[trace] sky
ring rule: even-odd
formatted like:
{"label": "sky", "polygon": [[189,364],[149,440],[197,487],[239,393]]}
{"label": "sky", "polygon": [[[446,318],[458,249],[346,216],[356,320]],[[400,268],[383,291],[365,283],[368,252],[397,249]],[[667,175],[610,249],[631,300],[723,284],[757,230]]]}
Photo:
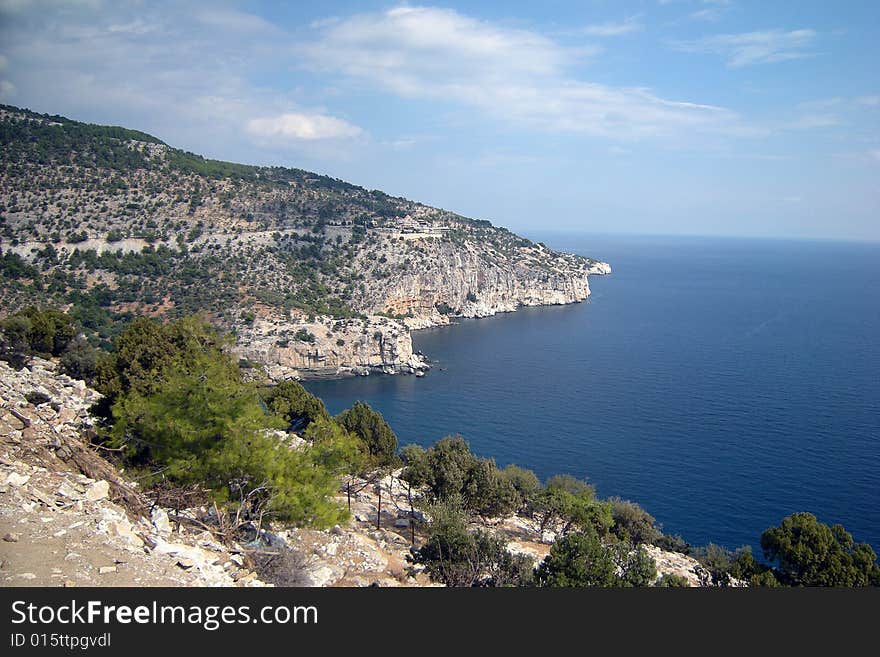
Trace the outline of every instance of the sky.
{"label": "sky", "polygon": [[398,3],[369,1],[233,2],[93,0],[0,0],[0,102],[84,121],[141,129],[175,146],[214,158],[254,164],[300,167],[529,233],[557,230],[603,233],[679,234],[880,240],[880,1],[615,0]]}

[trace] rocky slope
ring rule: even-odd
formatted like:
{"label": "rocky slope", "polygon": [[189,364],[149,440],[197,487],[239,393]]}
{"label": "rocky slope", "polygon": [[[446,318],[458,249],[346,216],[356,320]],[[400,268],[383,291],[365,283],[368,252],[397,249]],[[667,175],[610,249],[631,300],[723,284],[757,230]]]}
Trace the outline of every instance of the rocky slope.
{"label": "rocky slope", "polygon": [[[282,557],[259,563],[254,547],[221,543],[197,521],[211,515],[202,507],[178,511],[148,502],[133,484],[86,444],[93,427],[87,409],[100,395],[81,382],[58,373],[53,362],[35,358],[29,367],[16,371],[0,360],[0,581],[4,586],[263,586],[268,583],[303,586],[433,586],[423,573],[410,571],[406,559],[412,543],[407,490],[395,471],[381,479],[382,510],[380,515],[375,486],[356,481],[351,501],[352,517],[348,524],[323,531],[277,526],[264,533],[260,550]],[[528,517],[512,516],[474,524],[507,540],[510,551],[530,556],[537,562],[548,553],[553,537],[549,532],[541,535],[535,522]],[[683,576],[691,586],[708,586],[711,576],[695,559],[647,545],[659,573]],[[347,497],[340,492],[338,502],[345,505]],[[423,539],[418,531],[414,534],[417,543]]]}
{"label": "rocky slope", "polygon": [[[0,561],[0,584],[11,586],[264,586],[255,573],[245,568],[246,552],[239,546],[223,546],[207,531],[192,531],[171,522],[167,510],[143,504],[139,514],[132,500],[137,494],[113,467],[85,446],[84,437],[93,429],[87,408],[101,396],[78,381],[57,373],[53,362],[37,359],[28,367],[17,372],[0,360]],[[97,480],[82,473],[81,466],[109,477]]]}
{"label": "rocky slope", "polygon": [[418,372],[428,364],[413,351],[410,330],[447,323],[456,317],[482,317],[526,306],[582,302],[590,294],[588,276],[611,273],[607,263],[558,252],[490,224],[301,170],[247,166],[208,160],[170,147],[154,137],[131,130],[95,126],[0,105],[0,278],[0,305],[6,313],[27,304],[54,304],[73,309],[86,328],[107,336],[120,314],[179,315],[202,311],[240,336],[238,348],[242,358],[264,365],[273,379],[322,375]]}

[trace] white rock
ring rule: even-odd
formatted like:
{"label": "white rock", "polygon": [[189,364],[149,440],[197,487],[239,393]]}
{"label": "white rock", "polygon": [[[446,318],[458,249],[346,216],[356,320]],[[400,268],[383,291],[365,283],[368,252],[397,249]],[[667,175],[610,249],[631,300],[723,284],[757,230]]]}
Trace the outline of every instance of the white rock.
{"label": "white rock", "polygon": [[66,482],[62,482],[56,490],[57,494],[70,499],[76,499],[81,495],[75,489]]}
{"label": "white rock", "polygon": [[30,475],[22,475],[16,472],[11,472],[8,476],[6,480],[6,484],[17,487],[23,486],[25,484],[30,480]]}
{"label": "white rock", "polygon": [[162,534],[169,534],[172,530],[172,526],[167,512],[163,509],[157,507],[152,511],[151,516],[152,523],[156,530]]}
{"label": "white rock", "polygon": [[309,572],[308,575],[311,581],[311,585],[315,587],[326,587],[338,578],[333,568],[327,564]]}
{"label": "white rock", "polygon": [[143,541],[133,530],[131,525],[127,520],[111,522],[108,529],[110,534],[121,538],[134,547],[143,547]]}
{"label": "white rock", "polygon": [[90,502],[95,502],[107,498],[109,494],[109,485],[107,481],[103,480],[96,482],[88,487],[85,493],[85,499]]}

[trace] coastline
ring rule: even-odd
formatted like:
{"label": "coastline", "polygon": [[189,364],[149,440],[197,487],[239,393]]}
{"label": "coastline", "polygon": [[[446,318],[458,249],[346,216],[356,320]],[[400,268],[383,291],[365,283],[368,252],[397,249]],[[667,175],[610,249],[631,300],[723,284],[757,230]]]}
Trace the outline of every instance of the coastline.
{"label": "coastline", "polygon": [[[413,348],[412,337],[414,332],[457,324],[461,319],[485,319],[499,315],[513,313],[522,308],[562,306],[580,303],[588,299],[591,294],[588,280],[591,275],[605,276],[612,273],[611,264],[595,261],[583,278],[582,293],[572,293],[562,290],[540,290],[529,299],[493,306],[475,303],[466,305],[462,313],[440,315],[435,312],[431,315],[398,321],[404,328],[403,338],[406,343],[400,350],[405,357],[397,359],[385,359],[383,350],[381,361],[373,363],[345,363],[332,368],[318,368],[298,367],[292,373],[279,377],[277,372],[266,372],[274,382],[290,378],[301,381],[329,381],[376,375],[386,375],[390,376],[405,375],[423,376],[432,368],[430,356]],[[316,361],[325,357],[317,353],[312,358]]]}

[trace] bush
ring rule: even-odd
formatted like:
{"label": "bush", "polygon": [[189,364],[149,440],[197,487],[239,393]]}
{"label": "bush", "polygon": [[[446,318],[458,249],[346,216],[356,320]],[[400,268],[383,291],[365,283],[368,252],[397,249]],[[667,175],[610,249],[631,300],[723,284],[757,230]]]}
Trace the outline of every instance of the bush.
{"label": "bush", "polygon": [[82,336],[77,336],[68,346],[67,350],[62,355],[60,361],[60,368],[62,372],[73,378],[83,380],[90,384],[94,381],[99,356],[99,352]]}
{"label": "bush", "polygon": [[779,579],[784,583],[794,586],[880,586],[880,570],[874,550],[866,543],[856,544],[850,534],[839,524],[830,527],[818,521],[815,515],[808,513],[795,513],[785,518],[779,526],[766,530],[761,536],[761,546],[767,559],[778,564]]}
{"label": "bush", "polygon": [[549,554],[538,567],[536,577],[539,585],[550,587],[581,587],[592,586],[611,587],[617,585],[616,568],[611,553],[604,548],[595,532],[588,533],[578,532],[561,538],[554,542]]}
{"label": "bush", "polygon": [[709,542],[707,546],[694,550],[693,556],[708,570],[712,578],[712,584],[716,586],[727,586],[730,581],[730,570],[733,564],[733,556],[731,552],[723,547]]}
{"label": "bush", "polygon": [[294,334],[294,338],[299,341],[310,343],[314,343],[316,339],[314,335],[311,332],[304,328],[301,328]]}
{"label": "bush", "polygon": [[20,369],[26,365],[30,358],[31,352],[30,343],[28,338],[31,328],[31,323],[26,317],[14,315],[4,320],[0,326],[0,358],[8,363],[15,369]]}
{"label": "bush", "polygon": [[428,527],[428,535],[423,547],[413,551],[408,559],[411,563],[423,565],[431,579],[453,587],[490,586],[530,586],[533,580],[532,561],[526,557],[509,553],[504,541],[480,530],[468,531],[465,513],[458,500],[450,499],[428,507],[428,513],[432,520]]}
{"label": "bush", "polygon": [[298,381],[284,381],[265,391],[263,397],[266,404],[272,413],[284,419],[290,431],[300,431],[305,429],[309,424],[318,419],[330,420],[330,417],[323,402],[307,391]]}
{"label": "bush", "polygon": [[[416,446],[408,446],[404,451],[405,469],[401,476],[413,486],[427,486],[430,499],[436,501],[460,499],[465,509],[487,516],[498,516],[510,513],[523,505],[523,498],[517,490],[515,482],[521,473],[511,471],[507,475],[496,467],[494,461],[480,458],[471,453],[469,446],[462,436],[447,436],[426,450]],[[522,485],[529,486],[523,480]]]}
{"label": "bush", "polygon": [[684,540],[680,535],[671,535],[663,534],[656,539],[653,543],[656,546],[662,549],[673,552],[677,552],[687,556],[691,554],[691,545]]}
{"label": "bush", "polygon": [[511,485],[516,492],[518,498],[516,512],[530,512],[541,491],[541,485],[539,480],[533,471],[511,464],[502,469],[500,473],[503,479]]}
{"label": "bush", "polygon": [[73,321],[64,313],[54,309],[40,310],[32,306],[5,318],[0,325],[0,357],[16,368],[22,368],[34,354],[43,357],[59,356],[63,353],[77,333]]}
{"label": "bush", "polygon": [[349,432],[359,438],[362,442],[364,452],[369,462],[378,467],[384,467],[391,466],[397,463],[396,453],[398,442],[396,436],[381,414],[375,411],[363,402],[357,401],[351,408],[344,411],[336,417],[337,422]]}
{"label": "bush", "polygon": [[[266,514],[300,524],[325,527],[344,520],[347,514],[331,500],[338,486],[335,472],[325,464],[335,461],[336,445],[324,445],[320,448],[291,449],[271,432],[284,422],[266,413],[256,388],[243,380],[239,367],[221,347],[225,340],[210,327],[191,317],[165,326],[146,320],[137,320],[115,340],[116,352],[99,366],[100,381],[112,400],[113,444],[122,448],[127,464],[161,473],[161,477],[179,485],[198,483],[210,489],[216,501],[232,505],[247,518],[261,519]],[[146,478],[147,485],[156,479]]]}
{"label": "bush", "polygon": [[541,534],[548,528],[558,528],[558,534],[565,535],[575,528],[582,530],[592,530],[603,536],[607,534],[613,523],[610,504],[596,500],[594,488],[590,485],[569,475],[556,475],[549,480],[534,502],[535,514],[539,521]]}
{"label": "bush", "polygon": [[657,581],[656,585],[657,587],[672,588],[686,588],[691,586],[685,577],[673,574],[665,574]]}
{"label": "bush", "polygon": [[614,523],[611,528],[611,532],[619,539],[625,541],[630,541],[637,544],[651,544],[659,538],[661,533],[653,517],[639,505],[633,502],[614,497],[609,499],[611,506],[611,512]]}
{"label": "bush", "polygon": [[536,575],[539,585],[551,587],[629,587],[650,585],[656,577],[656,565],[641,546],[634,547],[624,544],[606,547],[593,529],[569,534],[555,540],[548,556],[539,565]]}

